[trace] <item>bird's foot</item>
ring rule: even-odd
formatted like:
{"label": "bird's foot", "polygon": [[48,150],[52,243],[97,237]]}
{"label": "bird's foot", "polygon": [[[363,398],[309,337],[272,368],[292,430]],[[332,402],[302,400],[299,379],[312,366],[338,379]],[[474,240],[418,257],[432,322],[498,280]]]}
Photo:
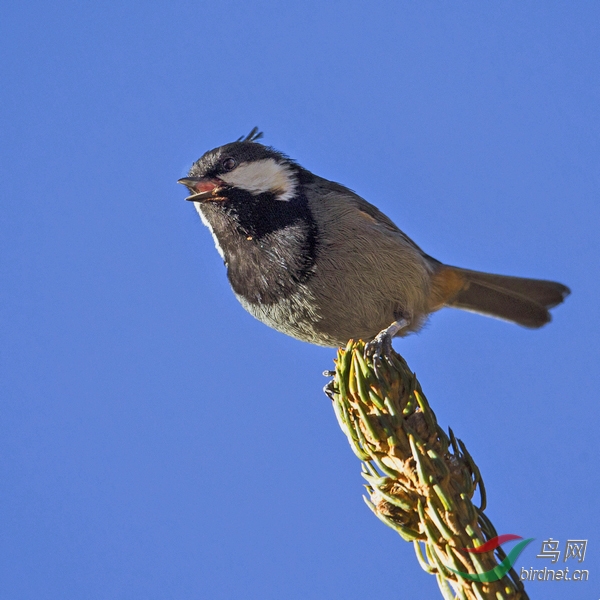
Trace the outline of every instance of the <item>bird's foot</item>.
{"label": "bird's foot", "polygon": [[[323,390],[325,394],[330,400],[334,401],[334,395],[338,393],[339,391],[335,385],[335,381],[336,380],[332,379],[324,386]],[[325,371],[323,374],[326,376],[333,376],[336,372],[329,371]]]}
{"label": "bird's foot", "polygon": [[380,332],[376,337],[365,345],[364,355],[368,358],[386,358],[391,355],[392,347],[392,337],[386,328]]}
{"label": "bird's foot", "polygon": [[374,339],[369,342],[365,345],[364,354],[365,358],[371,358],[376,375],[379,377],[379,371],[382,365],[384,359],[388,364],[392,364],[391,356],[392,350],[392,338],[409,325],[409,320],[405,318],[400,318],[388,327],[377,334]]}

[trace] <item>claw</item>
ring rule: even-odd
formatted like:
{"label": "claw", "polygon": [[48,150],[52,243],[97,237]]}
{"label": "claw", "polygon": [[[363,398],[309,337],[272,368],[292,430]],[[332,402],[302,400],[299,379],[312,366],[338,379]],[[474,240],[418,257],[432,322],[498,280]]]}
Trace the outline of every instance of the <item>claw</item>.
{"label": "claw", "polygon": [[382,379],[383,373],[381,372],[383,365],[383,361],[386,361],[389,365],[391,362],[392,342],[392,338],[387,329],[381,332],[371,341],[365,345],[364,356],[371,360],[375,374],[378,379]]}
{"label": "claw", "polygon": [[[323,388],[324,393],[328,396],[330,400],[334,401],[334,394],[336,394],[340,391],[334,386],[335,380],[331,379]],[[325,377],[335,377],[336,371],[331,370],[327,370],[322,372]]]}
{"label": "claw", "polygon": [[377,356],[382,357],[388,357],[391,355],[392,347],[392,340],[391,336],[387,330],[383,330],[371,341],[366,344],[365,349],[365,357],[369,357],[372,358]]}
{"label": "claw", "polygon": [[340,391],[335,387],[334,383],[335,379],[334,381],[333,379],[327,383],[324,387],[323,390],[326,396],[332,401],[334,400],[334,395],[338,393]]}
{"label": "claw", "polygon": [[388,364],[392,365],[392,338],[400,331],[409,325],[409,321],[404,317],[393,323],[388,327],[377,334],[374,339],[369,342],[365,345],[364,354],[365,358],[371,358],[376,376],[380,379],[380,372],[382,365],[384,359]]}

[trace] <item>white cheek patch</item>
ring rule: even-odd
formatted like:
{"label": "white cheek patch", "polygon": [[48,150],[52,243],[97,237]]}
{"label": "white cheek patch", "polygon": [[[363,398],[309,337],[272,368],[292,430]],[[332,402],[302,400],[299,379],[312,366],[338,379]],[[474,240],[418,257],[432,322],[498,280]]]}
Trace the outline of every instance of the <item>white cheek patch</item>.
{"label": "white cheek patch", "polygon": [[270,158],[242,164],[230,172],[218,177],[234,187],[243,189],[255,195],[267,192],[271,192],[277,195],[277,200],[288,201],[292,199],[296,190],[297,182],[293,172],[285,165],[281,164]]}

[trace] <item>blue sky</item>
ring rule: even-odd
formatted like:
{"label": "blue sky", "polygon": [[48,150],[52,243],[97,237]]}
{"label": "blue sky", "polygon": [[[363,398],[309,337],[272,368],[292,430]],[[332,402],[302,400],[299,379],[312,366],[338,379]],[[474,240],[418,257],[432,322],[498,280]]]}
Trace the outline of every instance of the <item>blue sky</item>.
{"label": "blue sky", "polygon": [[438,598],[436,580],[419,569],[412,547],[374,518],[363,502],[359,467],[321,390],[335,352],[289,339],[254,320],[235,302],[211,239],[176,181],[204,151],[235,139],[258,124],[271,144],[319,175],[345,184],[381,208],[427,252],[446,263],[499,273],[557,279],[574,291],[549,326],[537,332],[450,309],[435,315],[423,333],[394,343],[417,374],[442,426],[451,426],[478,462],[488,490],[488,514],[500,532],[535,538],[516,566],[545,566],[536,556],[544,539],[586,539],[590,583],[537,583],[528,587],[532,599],[597,598],[600,567],[598,436],[600,251],[598,242],[600,163],[600,8],[596,2],[381,2],[164,2],[95,4],[59,1],[6,3],[0,10],[0,187],[1,348],[0,359],[0,597],[9,599],[386,598]]}

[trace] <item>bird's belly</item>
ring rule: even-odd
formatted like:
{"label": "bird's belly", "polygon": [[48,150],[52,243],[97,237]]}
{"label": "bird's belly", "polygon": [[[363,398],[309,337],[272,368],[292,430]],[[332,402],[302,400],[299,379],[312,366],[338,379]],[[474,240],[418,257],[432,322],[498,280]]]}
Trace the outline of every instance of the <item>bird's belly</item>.
{"label": "bird's belly", "polygon": [[366,304],[348,300],[345,296],[339,298],[319,298],[305,286],[300,286],[297,291],[273,304],[254,303],[237,294],[237,298],[245,309],[256,318],[267,325],[281,332],[306,342],[329,347],[344,346],[349,339],[358,339],[369,340],[376,336],[378,332],[390,325],[397,317],[396,311],[401,309],[388,300],[382,302]]}
{"label": "bird's belly", "polygon": [[337,340],[319,329],[318,324],[322,319],[319,308],[306,293],[305,289],[281,298],[277,302],[268,304],[253,302],[236,293],[236,297],[244,308],[253,316],[265,324],[281,332],[306,342],[324,346],[337,346]]}

